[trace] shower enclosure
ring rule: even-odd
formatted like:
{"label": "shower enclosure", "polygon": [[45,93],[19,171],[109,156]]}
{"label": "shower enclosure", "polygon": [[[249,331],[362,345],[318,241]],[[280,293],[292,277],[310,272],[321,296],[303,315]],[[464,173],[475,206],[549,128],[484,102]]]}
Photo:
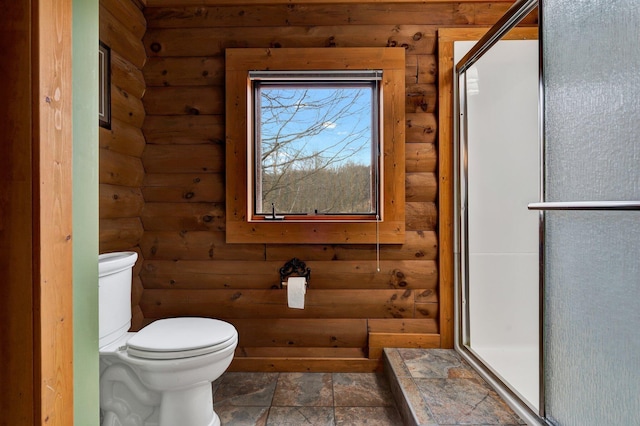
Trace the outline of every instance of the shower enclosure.
{"label": "shower enclosure", "polygon": [[461,43],[454,48],[457,63],[454,74],[454,115],[458,120],[454,150],[456,189],[456,348],[530,424],[574,426],[640,425],[640,338],[640,314],[636,304],[640,296],[640,145],[636,139],[640,131],[640,50],[635,42],[640,35],[640,9],[634,0],[579,2],[544,0],[539,3],[540,44],[500,40],[523,17],[538,5],[538,0],[517,0],[507,14],[472,47]]}
{"label": "shower enclosure", "polygon": [[[542,192],[542,158],[539,105],[539,44],[537,39],[521,39],[517,36],[500,40],[501,34],[495,34],[495,38],[481,41],[460,41],[454,43],[455,75],[454,79],[457,126],[455,152],[456,173],[457,265],[458,350],[502,390],[502,397],[523,408],[518,413],[530,423],[541,413],[541,288],[540,271],[541,253],[540,213],[528,209],[528,204],[539,200]],[[534,4],[520,13],[532,10]]]}

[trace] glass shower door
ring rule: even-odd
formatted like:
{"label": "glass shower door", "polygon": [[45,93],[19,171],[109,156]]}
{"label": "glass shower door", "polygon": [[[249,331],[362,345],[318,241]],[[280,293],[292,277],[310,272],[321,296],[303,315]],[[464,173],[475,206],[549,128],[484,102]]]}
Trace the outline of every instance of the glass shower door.
{"label": "glass shower door", "polygon": [[[461,224],[463,277],[463,339],[465,347],[512,391],[535,412],[539,410],[540,390],[540,342],[539,213],[527,210],[527,204],[540,198],[540,150],[538,102],[538,40],[501,40],[461,75],[460,98],[461,142],[460,148],[462,220]],[[456,42],[454,51],[459,60],[475,42]]]}

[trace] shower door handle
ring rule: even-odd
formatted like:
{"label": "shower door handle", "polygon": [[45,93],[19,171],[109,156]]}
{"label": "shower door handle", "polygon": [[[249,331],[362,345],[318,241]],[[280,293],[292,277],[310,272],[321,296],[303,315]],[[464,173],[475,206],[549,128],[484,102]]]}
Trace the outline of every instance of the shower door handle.
{"label": "shower door handle", "polygon": [[640,201],[574,201],[570,202],[544,202],[528,203],[528,210],[580,210],[603,211],[621,211],[636,210],[640,211]]}

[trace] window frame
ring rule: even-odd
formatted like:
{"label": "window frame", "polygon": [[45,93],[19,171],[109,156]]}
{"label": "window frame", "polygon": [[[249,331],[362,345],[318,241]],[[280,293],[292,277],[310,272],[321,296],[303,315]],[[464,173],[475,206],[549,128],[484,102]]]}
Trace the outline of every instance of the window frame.
{"label": "window frame", "polygon": [[[404,200],[405,196],[404,145],[405,128],[404,107],[405,52],[403,48],[279,48],[275,49],[226,49],[226,242],[231,243],[367,243],[396,244],[404,242],[405,228]],[[254,171],[252,151],[254,150],[253,130],[253,89],[249,71],[292,71],[373,70],[381,70],[379,116],[379,144],[381,152],[379,165],[379,216],[331,215],[297,217],[292,215],[283,220],[266,220],[253,215]]]}
{"label": "window frame", "polygon": [[[382,164],[381,160],[382,146],[381,127],[382,117],[380,111],[381,97],[380,82],[383,74],[381,70],[373,70],[365,72],[351,70],[344,72],[314,70],[312,76],[308,73],[298,71],[284,72],[262,72],[256,73],[250,72],[250,78],[252,86],[252,109],[253,113],[251,117],[252,133],[252,149],[248,151],[251,174],[249,180],[254,182],[251,186],[251,195],[250,221],[276,220],[295,220],[311,222],[332,220],[345,221],[375,221],[380,213],[382,203],[381,178]],[[316,213],[286,213],[278,210],[276,204],[275,213],[263,205],[263,213],[258,212],[260,185],[261,177],[257,174],[261,171],[260,160],[257,155],[260,151],[260,129],[255,126],[260,118],[260,89],[274,87],[282,89],[317,88],[365,88],[371,91],[371,108],[368,115],[371,121],[370,160],[372,170],[370,178],[371,204],[372,212]]]}
{"label": "window frame", "polygon": [[99,126],[111,130],[111,48],[101,41],[99,43],[99,70]]}

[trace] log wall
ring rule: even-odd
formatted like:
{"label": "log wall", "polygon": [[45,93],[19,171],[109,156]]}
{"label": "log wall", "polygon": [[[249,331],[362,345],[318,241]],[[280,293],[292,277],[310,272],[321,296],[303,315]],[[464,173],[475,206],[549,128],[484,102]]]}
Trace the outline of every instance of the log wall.
{"label": "log wall", "polygon": [[[111,48],[111,129],[100,128],[99,181],[100,185],[99,207],[100,223],[99,246],[100,253],[115,251],[133,250],[142,255],[139,246],[143,233],[141,218],[144,202],[141,188],[145,174],[141,158],[145,145],[142,129],[145,113],[142,98],[146,89],[142,68],[146,61],[146,54],[142,40],[146,30],[146,21],[136,0],[100,0],[99,12],[100,22],[100,40]],[[142,261],[138,261],[132,287],[133,329],[139,328],[144,320],[138,303],[142,293],[142,284],[139,277]]]}
{"label": "log wall", "polygon": [[[238,370],[369,370],[378,368],[383,345],[440,347],[442,334],[450,335],[453,329],[441,330],[438,282],[438,222],[436,37],[437,27],[491,25],[511,6],[506,2],[374,3],[353,4],[288,4],[241,6],[147,7],[144,12],[148,27],[143,39],[147,60],[142,70],[147,87],[143,100],[146,116],[142,130],[147,144],[141,159],[144,167],[141,190],[145,203],[140,203],[136,185],[129,185],[119,201],[129,212],[139,212],[144,230],[139,243],[144,260],[140,274],[143,287],[140,303],[145,322],[176,315],[212,316],[232,322],[239,331],[240,341],[232,368]],[[224,135],[224,50],[229,47],[336,47],[406,47],[406,243],[381,246],[379,268],[374,245],[225,244]],[[305,261],[313,272],[304,310],[287,309],[285,291],[278,289],[278,269],[293,256]],[[127,222],[123,232],[129,242],[134,243],[134,224]],[[123,183],[110,181],[110,191],[121,190]],[[129,129],[138,125],[132,117],[122,122]],[[139,173],[132,173],[130,178],[138,183]]]}

